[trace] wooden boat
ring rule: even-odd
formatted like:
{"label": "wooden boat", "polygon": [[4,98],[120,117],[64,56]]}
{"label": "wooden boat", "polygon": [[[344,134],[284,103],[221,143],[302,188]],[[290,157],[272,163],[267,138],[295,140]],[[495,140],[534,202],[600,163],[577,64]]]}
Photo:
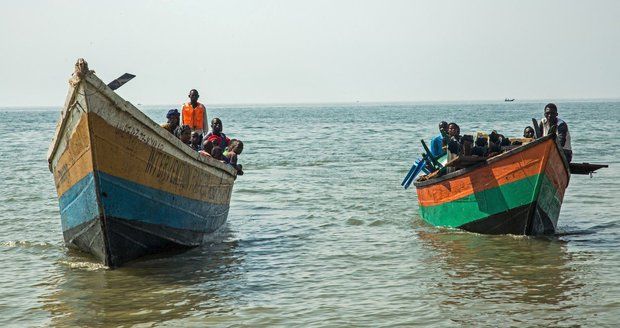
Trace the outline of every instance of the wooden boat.
{"label": "wooden boat", "polygon": [[206,235],[215,231],[226,222],[236,172],[233,168],[211,158],[204,158],[149,118],[130,103],[124,100],[89,70],[85,61],[79,60],[70,82],[69,92],[48,153],[49,168],[53,174],[58,194],[64,243],[94,255],[111,269],[145,254],[200,245]]}
{"label": "wooden boat", "polygon": [[560,146],[556,143],[555,135],[549,135],[486,160],[441,176],[428,178],[424,176],[414,182],[417,192],[421,217],[431,225],[458,228],[477,233],[528,235],[553,234],[556,229],[561,206],[570,177],[569,165]]}

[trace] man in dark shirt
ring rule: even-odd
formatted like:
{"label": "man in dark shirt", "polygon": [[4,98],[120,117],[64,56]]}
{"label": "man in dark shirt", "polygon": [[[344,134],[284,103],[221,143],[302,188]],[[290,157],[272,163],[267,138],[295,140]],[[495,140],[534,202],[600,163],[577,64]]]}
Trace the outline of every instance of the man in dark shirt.
{"label": "man in dark shirt", "polygon": [[180,129],[179,125],[180,121],[180,114],[178,110],[176,109],[170,109],[167,114],[166,116],[167,120],[167,123],[162,124],[161,126],[168,131],[177,137],[180,137]]}
{"label": "man in dark shirt", "polygon": [[448,123],[444,121],[439,123],[439,134],[433,138],[431,140],[430,150],[433,156],[438,157],[444,156],[445,152],[443,149],[444,141],[448,134],[447,132],[448,128]]}

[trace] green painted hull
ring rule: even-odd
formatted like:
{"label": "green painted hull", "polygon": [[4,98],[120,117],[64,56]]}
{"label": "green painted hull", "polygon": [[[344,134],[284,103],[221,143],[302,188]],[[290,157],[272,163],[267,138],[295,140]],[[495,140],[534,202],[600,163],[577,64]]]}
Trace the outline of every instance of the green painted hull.
{"label": "green painted hull", "polygon": [[557,225],[562,200],[561,194],[545,174],[541,173],[514,182],[478,192],[456,200],[435,206],[420,206],[420,212],[423,219],[427,222],[435,226],[459,228],[474,232],[490,234],[514,234],[527,235],[550,234],[554,233]]}

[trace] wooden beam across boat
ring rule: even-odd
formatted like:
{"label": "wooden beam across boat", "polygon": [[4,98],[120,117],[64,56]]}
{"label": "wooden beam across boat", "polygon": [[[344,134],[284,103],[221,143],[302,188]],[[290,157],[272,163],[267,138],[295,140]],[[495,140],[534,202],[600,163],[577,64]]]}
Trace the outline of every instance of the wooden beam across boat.
{"label": "wooden beam across boat", "polygon": [[487,158],[478,156],[470,156],[462,155],[455,158],[448,162],[445,166],[448,167],[453,167],[459,169],[469,167],[476,164],[487,161]]}

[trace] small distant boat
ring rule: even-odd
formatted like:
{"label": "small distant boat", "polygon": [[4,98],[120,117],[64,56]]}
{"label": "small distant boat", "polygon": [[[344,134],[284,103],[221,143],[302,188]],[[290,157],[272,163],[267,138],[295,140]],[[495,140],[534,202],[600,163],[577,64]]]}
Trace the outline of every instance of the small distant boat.
{"label": "small distant boat", "polygon": [[509,98],[505,98],[504,101],[507,102],[512,102],[516,99],[513,98],[511,99]]}
{"label": "small distant boat", "polygon": [[488,234],[504,234],[527,235],[553,234],[556,230],[560,209],[570,177],[569,165],[555,140],[555,136],[551,135],[534,141],[473,165],[439,177],[427,179],[421,178],[414,182],[417,192],[420,212],[423,219],[433,225],[458,228],[473,232]]}
{"label": "small distant boat", "polygon": [[233,168],[211,158],[204,158],[118,95],[91,71],[85,61],[79,60],[70,83],[69,92],[48,153],[49,168],[53,174],[58,195],[63,235],[66,244],[92,254],[110,268],[118,267],[126,262],[147,254],[200,245],[206,235],[215,231],[226,222],[236,172]]}

